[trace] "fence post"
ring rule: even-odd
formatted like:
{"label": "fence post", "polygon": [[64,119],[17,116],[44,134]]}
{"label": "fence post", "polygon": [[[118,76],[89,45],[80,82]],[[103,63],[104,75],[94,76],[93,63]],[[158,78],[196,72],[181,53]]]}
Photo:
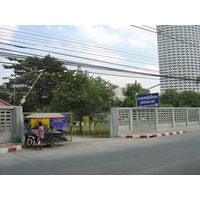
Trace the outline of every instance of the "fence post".
{"label": "fence post", "polygon": [[113,137],[113,128],[112,119],[112,115],[109,115],[109,136],[110,138]]}
{"label": "fence post", "polygon": [[129,110],[129,129],[132,133],[133,131],[133,111],[131,107]]}
{"label": "fence post", "polygon": [[116,108],[111,108],[112,122],[112,136],[116,136],[117,138],[118,134],[119,125],[118,116],[118,109]]}
{"label": "fence post", "polygon": [[189,124],[189,111],[186,107],[186,126],[190,125]]}
{"label": "fence post", "polygon": [[198,111],[198,125],[200,125],[200,109],[198,109],[199,113]]}
{"label": "fence post", "polygon": [[172,127],[175,127],[175,119],[174,112],[174,108],[172,108],[171,116],[172,118]]}
{"label": "fence post", "polygon": [[154,114],[155,122],[155,128],[157,131],[158,127],[158,108],[155,108]]}

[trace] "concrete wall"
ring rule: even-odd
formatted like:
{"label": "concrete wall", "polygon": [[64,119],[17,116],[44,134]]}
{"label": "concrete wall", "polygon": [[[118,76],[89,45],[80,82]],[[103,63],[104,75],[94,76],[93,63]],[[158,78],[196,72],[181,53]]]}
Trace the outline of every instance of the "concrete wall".
{"label": "concrete wall", "polygon": [[21,143],[24,139],[23,132],[23,122],[22,107],[20,106],[1,106],[0,109],[0,143],[4,143],[15,142],[15,139],[18,135],[21,139]]}
{"label": "concrete wall", "polygon": [[164,108],[158,107],[160,108],[113,108],[111,109],[112,121],[112,136],[116,137],[121,134],[128,134],[155,130],[160,130],[164,128],[185,127],[197,125],[200,125],[200,108],[174,108],[170,107],[168,108]]}

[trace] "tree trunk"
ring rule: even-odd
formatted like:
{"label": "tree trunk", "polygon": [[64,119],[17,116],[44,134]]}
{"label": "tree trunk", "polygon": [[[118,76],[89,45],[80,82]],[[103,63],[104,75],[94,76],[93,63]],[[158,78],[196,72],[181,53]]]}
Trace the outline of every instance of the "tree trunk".
{"label": "tree trunk", "polygon": [[80,116],[79,131],[79,134],[82,135],[83,135],[82,129],[82,125],[83,119],[82,121],[82,116]]}

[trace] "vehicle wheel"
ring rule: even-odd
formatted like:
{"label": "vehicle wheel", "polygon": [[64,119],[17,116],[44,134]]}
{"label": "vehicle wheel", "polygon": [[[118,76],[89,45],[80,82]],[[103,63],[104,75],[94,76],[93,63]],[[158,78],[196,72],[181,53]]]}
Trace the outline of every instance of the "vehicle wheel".
{"label": "vehicle wheel", "polygon": [[27,146],[32,146],[34,142],[33,138],[28,138],[27,142]]}
{"label": "vehicle wheel", "polygon": [[56,138],[52,138],[49,144],[50,144],[51,147],[57,147],[58,145],[58,140]]}

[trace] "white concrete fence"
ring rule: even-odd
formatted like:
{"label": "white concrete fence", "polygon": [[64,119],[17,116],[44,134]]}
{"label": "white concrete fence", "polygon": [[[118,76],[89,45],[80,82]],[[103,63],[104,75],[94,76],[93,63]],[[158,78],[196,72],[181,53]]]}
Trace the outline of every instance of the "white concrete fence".
{"label": "white concrete fence", "polygon": [[[146,131],[164,129],[162,128],[179,127],[186,127],[196,125],[200,125],[200,108],[175,108],[170,107],[168,108],[111,108],[110,131],[110,137],[116,137],[122,134],[128,134]],[[0,109],[0,143],[4,143],[15,142],[15,137],[21,137],[21,141],[23,141],[23,121],[22,106],[2,106]]]}
{"label": "white concrete fence", "polygon": [[173,107],[163,108],[159,107],[161,108],[112,108],[111,110],[112,122],[112,136],[115,137],[122,134],[128,134],[145,131],[146,130],[157,130],[165,128],[176,127],[183,127],[195,125],[200,125],[200,108],[178,108],[180,107],[175,108]]}
{"label": "white concrete fence", "polygon": [[0,106],[0,143],[4,143],[15,142],[15,138],[18,137],[20,137],[22,141],[23,137],[23,122],[22,107],[20,106]]}

